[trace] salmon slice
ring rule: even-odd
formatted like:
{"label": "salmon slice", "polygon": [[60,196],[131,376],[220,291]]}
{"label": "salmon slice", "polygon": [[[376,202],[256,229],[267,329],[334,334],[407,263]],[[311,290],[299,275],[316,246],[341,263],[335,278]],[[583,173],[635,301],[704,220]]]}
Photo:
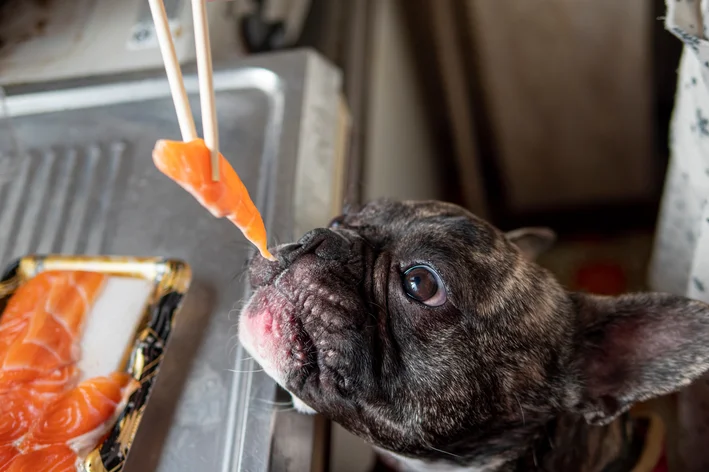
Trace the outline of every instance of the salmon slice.
{"label": "salmon slice", "polygon": [[72,336],[79,336],[83,327],[85,318],[107,280],[107,275],[91,272],[66,272],[61,274],[62,278],[53,284],[45,302],[44,310],[56,318]]}
{"label": "salmon slice", "polygon": [[62,278],[60,273],[50,271],[46,271],[38,274],[19,287],[10,298],[0,318],[0,327],[14,320],[31,315],[46,299],[46,295],[54,284]]}
{"label": "salmon slice", "polygon": [[5,393],[21,389],[27,389],[31,391],[42,399],[49,400],[71,388],[75,387],[80,373],[79,369],[74,365],[69,365],[56,370],[44,376],[36,378],[29,382],[16,384],[10,383],[0,387],[0,400]]}
{"label": "salmon slice", "polygon": [[[48,281],[50,285],[38,285],[45,291],[41,293],[34,291],[19,291],[11,298],[15,299],[15,306],[35,308],[26,315],[19,315],[19,308],[13,308],[4,324],[8,333],[3,346],[0,346],[0,389],[19,383],[29,382],[76,362],[79,356],[79,342],[84,320],[107,278],[105,275],[88,272],[61,272],[39,280],[43,284]],[[37,303],[26,301],[24,297],[32,297]],[[3,313],[3,319],[7,313]]]}
{"label": "salmon slice", "polygon": [[0,471],[6,471],[8,466],[11,462],[20,452],[13,446],[9,445],[7,446],[0,446]]}
{"label": "salmon slice", "polygon": [[47,375],[37,378],[31,382],[25,384],[27,388],[32,390],[36,395],[45,396],[49,395],[54,396],[58,395],[76,386],[80,373],[79,368],[75,365],[69,365],[56,370]]}
{"label": "salmon slice", "polygon": [[24,284],[20,286],[10,298],[0,318],[0,363],[3,359],[8,348],[23,331],[27,325],[32,314],[41,306],[45,303],[46,297],[51,288],[53,281],[59,277],[54,272],[43,272],[34,277]]}
{"label": "salmon slice", "polygon": [[25,454],[15,456],[6,469],[0,468],[1,472],[76,472],[78,459],[77,455],[72,449],[65,445],[57,445],[35,450]]}
{"label": "salmon slice", "polygon": [[[17,338],[25,333],[29,320],[17,319],[0,326],[0,366],[4,364],[4,360],[9,349],[17,339]],[[0,382],[0,389],[2,389],[2,385]]]}
{"label": "salmon slice", "polygon": [[77,334],[83,323],[83,318],[88,306],[92,305],[105,282],[106,276],[100,273],[72,271],[49,271],[40,273],[18,288],[8,302],[0,318],[0,330],[9,325],[14,327],[18,321],[29,319],[35,312],[42,310],[57,315],[73,334]]}
{"label": "salmon slice", "polygon": [[223,155],[219,154],[219,170],[220,180],[216,182],[212,180],[210,157],[210,152],[202,138],[187,142],[159,140],[153,151],[153,161],[158,169],[188,192],[216,218],[226,218],[236,225],[250,242],[255,245],[264,258],[274,260],[267,247],[267,236],[262,218],[250,197],[246,188],[236,172]]}
{"label": "salmon slice", "polygon": [[29,382],[56,369],[66,366],[78,360],[77,341],[53,315],[45,312],[36,312],[21,336],[12,344],[7,349],[0,374],[0,386],[16,383]]}
{"label": "salmon slice", "polygon": [[27,434],[34,423],[39,419],[47,405],[65,391],[75,386],[79,373],[79,369],[72,365],[55,371],[45,377],[38,378],[31,382],[14,386],[10,388],[0,392],[0,446],[13,444]]}
{"label": "salmon slice", "polygon": [[41,446],[69,443],[78,453],[94,446],[99,438],[104,435],[112,423],[118,410],[139,384],[128,373],[114,373],[109,376],[93,378],[82,383],[60,396],[48,406],[23,442],[20,450],[26,450]]}
{"label": "salmon slice", "polygon": [[39,418],[43,407],[45,406],[43,401],[27,389],[17,389],[0,396],[0,446],[5,446],[14,445],[15,442],[27,434],[30,429]]}

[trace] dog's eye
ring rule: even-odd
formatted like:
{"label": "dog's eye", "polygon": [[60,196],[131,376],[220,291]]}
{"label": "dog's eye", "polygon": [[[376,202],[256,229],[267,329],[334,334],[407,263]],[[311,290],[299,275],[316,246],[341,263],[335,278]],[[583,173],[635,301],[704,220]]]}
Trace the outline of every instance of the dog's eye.
{"label": "dog's eye", "polygon": [[344,222],[345,216],[344,214],[343,214],[332,219],[328,226],[328,228],[335,229],[341,227]]}
{"label": "dog's eye", "polygon": [[435,307],[443,305],[447,298],[445,288],[438,274],[428,267],[419,265],[411,268],[406,271],[403,276],[403,287],[406,294],[412,298],[426,305]]}

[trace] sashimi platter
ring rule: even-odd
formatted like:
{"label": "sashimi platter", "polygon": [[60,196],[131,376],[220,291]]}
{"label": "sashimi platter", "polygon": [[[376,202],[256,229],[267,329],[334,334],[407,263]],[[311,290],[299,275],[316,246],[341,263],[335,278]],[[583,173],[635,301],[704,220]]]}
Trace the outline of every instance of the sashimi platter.
{"label": "sashimi platter", "polygon": [[[8,269],[0,282],[0,407],[0,471],[69,471],[80,470],[100,472],[120,470],[129,450],[162,359],[164,347],[169,338],[174,317],[190,284],[191,274],[189,267],[181,261],[111,257],[38,256],[22,258]],[[111,328],[111,336],[106,336],[106,327]]]}

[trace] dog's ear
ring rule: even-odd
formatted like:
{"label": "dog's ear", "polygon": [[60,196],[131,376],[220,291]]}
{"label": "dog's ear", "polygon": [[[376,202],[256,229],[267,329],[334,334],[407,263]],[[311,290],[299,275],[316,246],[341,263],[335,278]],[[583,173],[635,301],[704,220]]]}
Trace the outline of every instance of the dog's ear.
{"label": "dog's ear", "polygon": [[579,326],[575,357],[580,388],[574,409],[583,414],[589,423],[606,424],[631,407],[633,403],[675,391],[691,382],[709,370],[709,305],[678,296],[657,293],[631,294],[615,297],[598,296],[575,293],[570,295],[576,306]]}
{"label": "dog's ear", "polygon": [[551,229],[542,227],[528,227],[514,230],[506,233],[505,235],[509,241],[516,245],[525,257],[530,260],[535,260],[540,255],[549,249],[553,245],[556,240],[556,234]]}

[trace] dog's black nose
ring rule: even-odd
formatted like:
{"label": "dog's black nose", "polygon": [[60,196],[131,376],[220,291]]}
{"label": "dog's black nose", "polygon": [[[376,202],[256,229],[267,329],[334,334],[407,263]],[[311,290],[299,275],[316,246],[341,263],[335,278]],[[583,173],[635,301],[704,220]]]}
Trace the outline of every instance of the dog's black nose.
{"label": "dog's black nose", "polygon": [[306,233],[297,243],[301,245],[305,252],[310,252],[316,248],[326,240],[332,235],[332,231],[324,228],[317,228]]}
{"label": "dog's black nose", "polygon": [[292,263],[299,255],[303,253],[302,248],[302,244],[298,243],[291,243],[279,247],[276,252],[276,256],[278,260],[288,264]]}
{"label": "dog's black nose", "polygon": [[320,258],[330,260],[336,260],[345,256],[350,246],[350,242],[346,237],[331,230],[322,228],[317,228],[305,234],[296,244],[292,244],[284,247],[278,251],[277,256],[279,259],[288,264],[292,263],[299,257],[305,254],[312,253],[316,254]]}

